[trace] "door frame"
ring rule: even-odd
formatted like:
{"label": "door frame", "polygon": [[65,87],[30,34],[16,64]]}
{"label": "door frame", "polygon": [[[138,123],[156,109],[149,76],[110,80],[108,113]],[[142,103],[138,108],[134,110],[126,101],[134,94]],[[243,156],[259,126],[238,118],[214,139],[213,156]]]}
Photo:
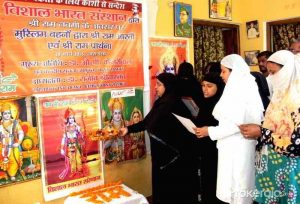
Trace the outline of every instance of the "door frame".
{"label": "door frame", "polygon": [[237,30],[237,50],[239,55],[240,53],[240,26],[239,24],[227,23],[220,22],[214,21],[205,20],[193,19],[193,26],[197,25],[208,26],[213,26],[217,27],[226,28],[232,29],[233,28]]}
{"label": "door frame", "polygon": [[267,50],[273,51],[270,49],[272,49],[272,45],[271,40],[272,35],[271,26],[276,25],[292,23],[295,23],[300,22],[300,17],[298,17],[294,18],[285,19],[270,21],[266,22],[266,44]]}

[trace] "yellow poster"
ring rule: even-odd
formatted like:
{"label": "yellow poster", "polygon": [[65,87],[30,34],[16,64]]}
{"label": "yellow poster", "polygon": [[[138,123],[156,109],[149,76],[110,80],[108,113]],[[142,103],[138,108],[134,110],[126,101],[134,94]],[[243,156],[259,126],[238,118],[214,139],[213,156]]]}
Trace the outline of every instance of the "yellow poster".
{"label": "yellow poster", "polygon": [[99,113],[100,107],[99,103],[98,92],[85,92],[67,93],[48,96],[42,96],[37,98],[38,109],[39,133],[40,136],[42,157],[42,177],[44,197],[46,201],[69,195],[72,192],[89,187],[95,186],[104,183],[103,169],[99,142],[90,139],[89,135],[93,134],[99,127],[100,123],[100,118]]}

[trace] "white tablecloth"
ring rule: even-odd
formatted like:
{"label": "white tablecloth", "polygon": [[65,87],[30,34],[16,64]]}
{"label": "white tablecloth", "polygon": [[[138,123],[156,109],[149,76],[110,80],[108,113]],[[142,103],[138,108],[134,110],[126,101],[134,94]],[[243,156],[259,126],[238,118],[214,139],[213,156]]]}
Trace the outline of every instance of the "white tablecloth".
{"label": "white tablecloth", "polygon": [[[142,195],[126,186],[127,185],[122,184],[123,189],[131,194],[131,196],[129,197],[122,196],[119,198],[113,199],[113,200],[109,202],[105,202],[105,203],[110,204],[148,204],[148,202],[146,198]],[[84,199],[86,198],[80,198],[80,194],[79,196],[73,196],[67,197],[65,201],[64,200],[64,204],[91,204],[91,202],[88,202]]]}

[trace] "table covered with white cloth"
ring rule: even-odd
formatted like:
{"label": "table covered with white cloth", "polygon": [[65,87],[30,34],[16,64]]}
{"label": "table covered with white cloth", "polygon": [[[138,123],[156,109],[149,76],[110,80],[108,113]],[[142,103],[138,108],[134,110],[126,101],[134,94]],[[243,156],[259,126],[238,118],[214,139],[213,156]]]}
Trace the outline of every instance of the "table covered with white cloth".
{"label": "table covered with white cloth", "polygon": [[[148,202],[146,198],[141,194],[140,194],[132,189],[123,184],[119,185],[119,186],[122,192],[124,192],[122,195],[122,193],[114,195],[113,196],[114,192],[118,192],[118,190],[105,191],[101,190],[95,191],[97,190],[95,190],[87,195],[89,196],[83,197],[84,193],[79,195],[69,196],[65,199],[64,204],[89,204],[93,203],[114,204],[148,204]],[[127,195],[125,194],[128,193]]]}

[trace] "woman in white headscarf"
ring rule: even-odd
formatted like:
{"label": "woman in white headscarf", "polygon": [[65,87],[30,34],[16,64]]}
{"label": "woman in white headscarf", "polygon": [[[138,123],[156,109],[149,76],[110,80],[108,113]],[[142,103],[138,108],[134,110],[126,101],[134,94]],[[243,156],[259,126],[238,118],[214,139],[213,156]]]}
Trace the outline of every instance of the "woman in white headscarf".
{"label": "woman in white headscarf", "polygon": [[261,124],[264,109],[261,100],[255,78],[250,74],[250,70],[242,57],[234,53],[223,58],[221,62],[221,76],[226,84],[224,91],[219,101],[216,105],[213,111],[213,115],[219,122],[218,126],[203,127],[195,129],[195,133],[199,139],[208,135],[212,140],[217,140],[218,156],[217,194],[217,197],[224,202],[234,204],[251,204],[253,199],[251,195],[254,189],[255,179],[255,150],[256,140],[244,138],[240,132],[239,125],[247,123]]}
{"label": "woman in white headscarf", "polygon": [[266,204],[276,203],[285,204],[300,204],[300,175],[299,171],[300,167],[300,61],[299,57],[295,56],[289,51],[285,50],[281,50],[276,52],[268,58],[267,67],[270,73],[270,77],[274,92],[270,103],[265,114],[265,119],[262,127],[254,124],[245,124],[240,127],[242,134],[248,137],[258,137],[257,154],[258,152],[256,171],[256,186],[257,192],[255,200],[259,203]]}

